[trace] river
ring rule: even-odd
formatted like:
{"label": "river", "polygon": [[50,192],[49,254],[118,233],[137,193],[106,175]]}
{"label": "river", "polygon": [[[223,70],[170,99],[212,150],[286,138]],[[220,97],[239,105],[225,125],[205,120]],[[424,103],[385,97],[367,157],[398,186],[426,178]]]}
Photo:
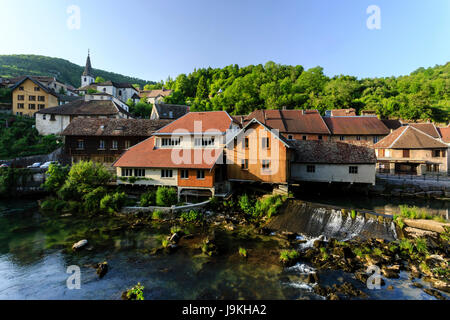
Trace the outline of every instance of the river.
{"label": "river", "polygon": [[[123,228],[123,220],[113,217],[106,219],[92,219],[82,216],[65,216],[58,214],[41,214],[35,201],[14,200],[0,203],[0,299],[120,299],[122,292],[139,282],[145,286],[144,295],[146,299],[324,299],[313,292],[311,286],[302,280],[309,267],[301,263],[285,270],[272,259],[266,259],[265,255],[278,250],[278,243],[269,237],[251,238],[244,232],[234,232],[218,231],[215,236],[222,251],[217,257],[207,257],[194,250],[181,249],[170,255],[151,255],[148,250],[159,246],[162,238],[169,234],[169,227],[156,224],[137,229]],[[327,285],[348,281],[368,294],[371,299],[435,299],[419,289],[412,286],[406,273],[402,273],[400,279],[386,279],[386,286],[379,290],[369,290],[349,274],[338,271],[320,271],[320,285]],[[77,265],[81,268],[81,289],[69,290],[65,282],[70,275],[66,273],[68,266]],[[98,279],[94,265],[106,260],[111,268],[103,279]],[[72,244],[84,238],[90,239],[88,248],[79,252],[69,250]],[[239,246],[249,250],[249,259],[242,259],[237,253]],[[392,283],[394,290],[386,289]],[[425,282],[421,282],[426,287],[430,286]]]}

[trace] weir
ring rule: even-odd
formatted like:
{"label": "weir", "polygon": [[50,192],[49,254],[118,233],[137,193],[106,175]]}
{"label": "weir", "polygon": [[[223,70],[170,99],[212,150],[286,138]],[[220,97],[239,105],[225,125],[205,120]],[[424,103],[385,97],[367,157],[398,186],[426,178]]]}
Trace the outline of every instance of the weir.
{"label": "weir", "polygon": [[392,217],[372,212],[362,211],[356,211],[352,214],[351,210],[338,208],[325,205],[306,202],[298,200],[289,200],[283,207],[280,212],[267,226],[271,230],[294,232],[309,237],[316,237],[323,235],[328,238],[334,238],[340,240],[349,240],[358,237],[362,239],[375,238],[384,239],[390,241],[397,239],[396,229]]}

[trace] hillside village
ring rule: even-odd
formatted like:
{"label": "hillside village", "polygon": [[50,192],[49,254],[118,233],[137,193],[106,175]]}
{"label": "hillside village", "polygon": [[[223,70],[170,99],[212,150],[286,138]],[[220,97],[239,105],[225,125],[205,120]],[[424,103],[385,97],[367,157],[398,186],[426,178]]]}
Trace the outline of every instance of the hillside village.
{"label": "hillside village", "polygon": [[[143,90],[130,84],[96,80],[89,53],[84,71],[81,77],[81,87],[75,88],[50,77],[28,76],[0,79],[0,87],[11,89],[11,115],[35,118],[37,131],[43,136],[54,135],[62,138],[64,145],[62,160],[71,163],[88,160],[104,164],[117,174],[117,184],[139,186],[164,186],[177,187],[178,195],[227,196],[236,184],[265,184],[280,190],[289,190],[290,185],[306,182],[345,184],[375,185],[377,174],[446,177],[450,174],[450,126],[404,121],[396,119],[381,119],[368,109],[357,115],[355,108],[327,110],[323,116],[316,109],[302,110],[283,108],[279,110],[256,110],[246,115],[231,115],[225,111],[212,111],[192,112],[189,106],[164,103],[172,93],[170,89]],[[130,113],[130,106],[142,101],[153,106],[145,120]]]}

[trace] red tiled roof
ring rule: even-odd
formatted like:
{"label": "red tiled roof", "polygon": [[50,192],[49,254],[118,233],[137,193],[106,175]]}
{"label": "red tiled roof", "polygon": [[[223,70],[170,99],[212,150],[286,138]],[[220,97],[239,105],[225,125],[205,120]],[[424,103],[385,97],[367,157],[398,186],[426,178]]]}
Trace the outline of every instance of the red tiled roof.
{"label": "red tiled roof", "polygon": [[439,139],[440,137],[440,135],[436,127],[433,123],[410,123],[409,125],[414,127],[427,134],[435,138]]}
{"label": "red tiled roof", "polygon": [[351,116],[349,117],[324,117],[325,121],[333,135],[385,135],[389,134],[390,130],[386,127],[384,123],[376,117],[370,116]]}
{"label": "red tiled roof", "polygon": [[449,147],[445,144],[412,126],[402,126],[374,145],[374,148],[402,149],[421,149],[444,148]]}
{"label": "red tiled roof", "polygon": [[[114,163],[113,167],[144,168],[179,168],[202,169],[212,169],[215,165],[222,153],[222,149],[169,149],[161,148],[155,149],[155,137],[150,137],[150,138],[132,147],[127,151]],[[181,163],[184,158],[186,163]]]}
{"label": "red tiled roof", "polygon": [[438,129],[442,139],[445,143],[450,143],[450,126],[446,126],[448,127],[438,128]]}
{"label": "red tiled roof", "polygon": [[323,134],[331,134],[321,116],[317,110],[256,110],[246,117],[246,123],[254,118],[265,125],[273,129],[277,129],[282,133],[300,133]]}
{"label": "red tiled roof", "polygon": [[210,112],[190,112],[174,121],[157,132],[156,134],[161,134],[172,133],[176,130],[184,130],[188,133],[198,133],[208,131],[212,131],[224,133],[231,127],[233,120],[226,111],[212,111]]}

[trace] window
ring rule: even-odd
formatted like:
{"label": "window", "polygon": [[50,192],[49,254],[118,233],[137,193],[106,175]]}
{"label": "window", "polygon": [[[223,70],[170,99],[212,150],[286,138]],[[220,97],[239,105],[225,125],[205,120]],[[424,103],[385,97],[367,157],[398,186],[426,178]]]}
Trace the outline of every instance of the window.
{"label": "window", "polygon": [[350,166],[349,169],[349,174],[358,174],[358,167],[356,166]]}
{"label": "window", "polygon": [[262,169],[270,169],[270,160],[262,160]]}
{"label": "window", "polygon": [[205,179],[205,171],[203,170],[197,170],[197,179]]}
{"label": "window", "polygon": [[45,96],[38,96],[38,101],[43,102],[45,101]]}
{"label": "window", "polygon": [[173,118],[173,111],[170,111],[169,114],[169,118]]}
{"label": "window", "polygon": [[315,173],[315,165],[307,165],[307,169],[306,167],[308,173]]}
{"label": "window", "polygon": [[50,117],[50,121],[55,121],[56,119],[54,114],[53,113]]}
{"label": "window", "polygon": [[42,119],[45,120],[46,120],[46,116],[47,115],[43,114]]}
{"label": "window", "polygon": [[200,146],[204,147],[214,145],[215,138],[213,137],[209,137],[211,138],[195,138],[194,143],[195,146]]}
{"label": "window", "polygon": [[105,141],[104,140],[100,140],[99,143],[99,149],[105,149]]}
{"label": "window", "polygon": [[28,107],[29,110],[35,110],[36,109],[36,105],[34,104],[29,104]]}
{"label": "window", "polygon": [[361,136],[357,136],[356,139],[358,141],[362,140],[361,139]]}
{"label": "window", "polygon": [[323,140],[323,139],[322,135],[318,135],[318,140]]}
{"label": "window", "polygon": [[103,88],[103,92],[106,92],[106,88]]}
{"label": "window", "polygon": [[378,157],[384,157],[385,155],[385,150],[383,149],[378,149]]}
{"label": "window", "polygon": [[265,149],[269,149],[270,147],[269,139],[268,137],[264,137],[263,139],[262,137],[262,148]]}
{"label": "window", "polygon": [[117,140],[113,140],[112,143],[112,149],[117,150],[118,148],[118,141]]}
{"label": "window", "polygon": [[439,150],[433,150],[432,155],[434,157],[440,157],[441,155],[441,151]]}
{"label": "window", "polygon": [[122,95],[122,91],[120,89],[118,94],[119,94],[120,97]]}
{"label": "window", "polygon": [[161,171],[161,178],[172,178],[173,176],[173,171],[171,170],[164,169],[162,170]]}
{"label": "window", "polygon": [[29,96],[29,101],[36,101],[36,96],[32,95]]}
{"label": "window", "polygon": [[249,166],[249,160],[247,159],[242,159],[241,162],[241,169],[244,170],[248,170]]}
{"label": "window", "polygon": [[122,176],[124,177],[128,177],[133,175],[133,170],[131,169],[126,168],[122,168],[121,170],[122,172]]}
{"label": "window", "polygon": [[40,88],[38,87],[34,87],[34,91],[40,91]]}
{"label": "window", "polygon": [[84,77],[84,82],[86,82],[86,77]]}
{"label": "window", "polygon": [[410,150],[409,149],[405,149],[404,151],[403,149],[403,157],[405,158],[409,158],[410,156]]}
{"label": "window", "polygon": [[249,139],[247,136],[244,140],[244,149],[249,149]]}
{"label": "window", "polygon": [[38,110],[44,109],[45,107],[45,105],[43,104],[38,104]]}
{"label": "window", "polygon": [[18,95],[17,97],[18,101],[24,101],[25,99],[24,100],[24,95]]}
{"label": "window", "polygon": [[164,146],[176,146],[180,145],[181,139],[179,138],[162,138],[161,141],[161,145]]}
{"label": "window", "polygon": [[376,137],[373,137],[373,143],[377,143],[379,141],[379,137],[378,136],[374,136]]}
{"label": "window", "polygon": [[305,141],[307,140],[307,136],[305,134],[303,137],[302,135],[302,140],[306,140]]}
{"label": "window", "polygon": [[130,140],[125,140],[124,147],[125,145],[125,149],[129,149],[131,147],[131,143]]}
{"label": "window", "polygon": [[83,150],[84,148],[84,140],[78,140],[77,143],[77,149]]}
{"label": "window", "polygon": [[291,140],[293,140],[293,135],[288,135],[288,139]]}
{"label": "window", "polygon": [[19,91],[24,91],[24,87],[22,86],[20,86],[19,89]]}
{"label": "window", "polygon": [[145,169],[134,169],[134,176],[139,177],[145,177]]}
{"label": "window", "polygon": [[18,109],[24,109],[24,103],[18,103],[17,106]]}
{"label": "window", "polygon": [[188,179],[189,177],[189,171],[186,169],[184,169],[180,171],[180,178],[183,179]]}
{"label": "window", "polygon": [[345,139],[345,137],[343,136],[341,136],[339,137],[340,141],[344,141]]}

